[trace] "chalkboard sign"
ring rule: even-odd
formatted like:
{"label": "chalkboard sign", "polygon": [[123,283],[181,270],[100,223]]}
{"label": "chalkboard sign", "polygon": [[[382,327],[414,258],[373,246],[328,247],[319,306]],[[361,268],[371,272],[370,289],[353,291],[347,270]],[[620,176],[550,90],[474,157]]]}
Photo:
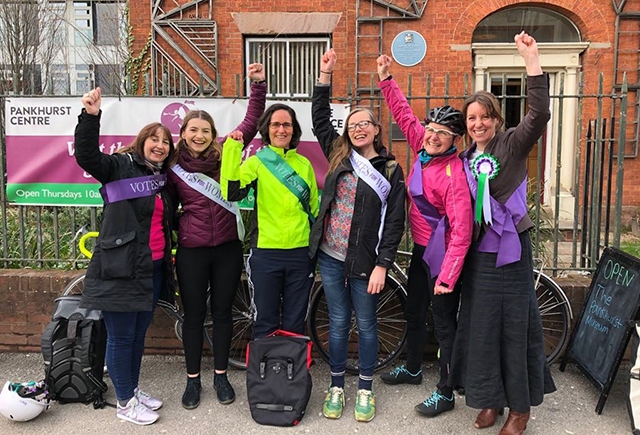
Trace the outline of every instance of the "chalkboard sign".
{"label": "chalkboard sign", "polygon": [[601,257],[591,283],[587,298],[570,340],[566,357],[559,368],[563,371],[566,366],[567,358],[573,360],[583,372],[602,392],[595,411],[600,415],[631,335],[631,321],[638,318],[640,303],[640,260],[614,248],[606,248]]}

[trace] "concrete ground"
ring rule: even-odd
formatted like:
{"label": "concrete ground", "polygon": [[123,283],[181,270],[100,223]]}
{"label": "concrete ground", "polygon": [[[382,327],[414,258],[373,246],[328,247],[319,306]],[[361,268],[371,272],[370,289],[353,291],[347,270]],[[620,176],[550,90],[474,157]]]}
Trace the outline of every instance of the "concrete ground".
{"label": "concrete ground", "polygon": [[[432,419],[422,418],[412,407],[427,397],[436,380],[436,369],[433,364],[425,363],[426,381],[421,385],[388,386],[376,379],[373,389],[376,395],[377,415],[370,423],[357,423],[353,416],[353,406],[358,379],[352,375],[347,378],[346,390],[348,399],[345,413],[340,420],[330,421],[321,415],[322,402],[329,379],[328,365],[319,360],[312,368],[314,385],[306,416],[297,427],[285,428],[261,426],[252,420],[247,404],[244,371],[230,370],[229,377],[238,397],[233,404],[224,406],[217,403],[211,383],[213,371],[210,359],[203,364],[203,389],[201,406],[189,412],[179,405],[186,378],[183,358],[179,356],[145,356],[142,369],[141,388],[165,400],[159,422],[147,427],[138,426],[117,419],[113,407],[97,410],[82,404],[52,405],[51,409],[32,421],[21,423],[10,421],[0,416],[0,434],[22,435],[47,434],[190,434],[369,434],[453,434],[496,435],[506,418],[500,416],[495,427],[482,430],[474,429],[473,424],[477,411],[466,406],[463,397],[458,396],[455,410]],[[616,435],[632,432],[626,406],[629,374],[629,366],[621,367],[602,414],[594,413],[600,392],[581,373],[575,366],[570,364],[562,374],[556,364],[551,369],[559,391],[547,396],[544,404],[532,410],[532,418],[525,433],[529,435],[552,434],[589,434]],[[41,354],[0,353],[0,381],[22,382],[41,379],[44,375]],[[112,383],[107,379],[110,388],[105,397],[111,402],[115,401]]]}

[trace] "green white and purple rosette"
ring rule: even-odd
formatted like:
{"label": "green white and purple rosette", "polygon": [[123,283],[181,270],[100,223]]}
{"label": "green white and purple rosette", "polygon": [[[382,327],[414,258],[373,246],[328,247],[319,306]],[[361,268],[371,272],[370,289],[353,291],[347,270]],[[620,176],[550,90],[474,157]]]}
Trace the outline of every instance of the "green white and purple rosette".
{"label": "green white and purple rosette", "polygon": [[500,165],[497,159],[491,154],[485,153],[476,157],[471,164],[471,168],[474,176],[477,180],[478,184],[475,212],[475,222],[481,223],[483,214],[485,223],[490,225],[492,221],[490,202],[490,196],[489,181],[495,178],[498,174],[500,169]]}

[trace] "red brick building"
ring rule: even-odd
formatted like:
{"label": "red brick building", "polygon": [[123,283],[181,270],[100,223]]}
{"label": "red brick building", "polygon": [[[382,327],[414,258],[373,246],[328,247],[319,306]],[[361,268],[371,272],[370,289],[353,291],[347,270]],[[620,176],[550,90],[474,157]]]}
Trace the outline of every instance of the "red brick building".
{"label": "red brick building", "polygon": [[[543,69],[551,74],[552,117],[540,151],[536,149],[531,154],[530,174],[535,174],[538,167],[543,181],[543,202],[555,208],[557,192],[561,220],[572,221],[582,213],[575,205],[605,196],[585,189],[585,170],[587,146],[595,147],[588,153],[597,155],[611,143],[615,154],[620,143],[621,108],[627,104],[624,140],[624,165],[623,201],[627,215],[634,215],[640,206],[640,165],[638,161],[638,108],[640,29],[640,0],[543,0],[534,2],[514,0],[415,1],[349,0],[310,0],[303,2],[228,0],[162,1],[129,2],[134,56],[143,53],[137,68],[150,74],[146,83],[142,74],[136,76],[142,92],[158,95],[198,94],[228,96],[246,93],[244,72],[249,62],[260,61],[266,65],[270,92],[278,96],[309,97],[320,56],[329,45],[337,49],[339,60],[333,79],[333,97],[351,96],[353,102],[377,107],[384,124],[389,116],[371,86],[377,83],[375,60],[381,52],[395,56],[392,74],[409,96],[415,113],[424,114],[427,107],[448,102],[461,107],[463,96],[481,88],[518,97],[524,89],[524,65],[513,44],[513,35],[524,28],[538,40]],[[505,106],[507,123],[516,124],[526,109],[525,101],[516,98]],[[589,164],[592,181],[607,178],[606,160]],[[399,137],[391,145],[400,161],[406,161],[406,148]],[[625,72],[629,89],[627,100],[620,98]],[[612,195],[616,192],[615,177],[617,170],[614,157]]]}

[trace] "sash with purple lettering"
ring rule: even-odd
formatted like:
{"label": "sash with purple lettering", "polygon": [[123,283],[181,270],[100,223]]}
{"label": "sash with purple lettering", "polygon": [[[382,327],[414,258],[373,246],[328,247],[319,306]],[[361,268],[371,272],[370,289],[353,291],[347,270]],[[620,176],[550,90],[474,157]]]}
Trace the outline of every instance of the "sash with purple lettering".
{"label": "sash with purple lettering", "polygon": [[237,231],[239,239],[243,242],[245,235],[245,230],[241,214],[238,206],[236,202],[227,201],[223,198],[220,184],[212,178],[202,173],[189,173],[178,164],[170,168],[185,184],[222,207],[235,215],[237,226]]}
{"label": "sash with purple lettering", "polygon": [[155,195],[165,188],[167,176],[166,174],[158,174],[154,175],[123,179],[110,182],[102,186],[99,190],[105,205],[116,202],[121,201]]}
{"label": "sash with purple lettering", "polygon": [[349,158],[352,165],[357,176],[376,192],[382,204],[379,229],[378,234],[378,242],[376,246],[376,253],[378,253],[378,248],[382,237],[387,207],[387,198],[391,189],[391,184],[383,175],[373,167],[369,160],[352,150]]}
{"label": "sash with purple lettering", "polygon": [[[521,244],[516,226],[527,213],[526,196],[527,179],[526,175],[523,181],[503,206],[491,196],[489,201],[491,221],[486,227],[486,232],[479,245],[478,252],[497,253],[496,268],[519,261],[521,257]],[[465,171],[472,196],[475,202],[483,200],[478,197],[478,183],[469,166],[469,161],[466,157],[463,159]]]}
{"label": "sash with purple lettering", "polygon": [[440,273],[446,249],[445,242],[445,236],[448,225],[448,220],[446,216],[441,216],[435,206],[428,201],[424,194],[422,179],[422,163],[417,157],[413,166],[413,171],[408,183],[408,189],[414,203],[424,220],[428,223],[432,230],[430,237],[422,258],[429,267],[432,279]]}

